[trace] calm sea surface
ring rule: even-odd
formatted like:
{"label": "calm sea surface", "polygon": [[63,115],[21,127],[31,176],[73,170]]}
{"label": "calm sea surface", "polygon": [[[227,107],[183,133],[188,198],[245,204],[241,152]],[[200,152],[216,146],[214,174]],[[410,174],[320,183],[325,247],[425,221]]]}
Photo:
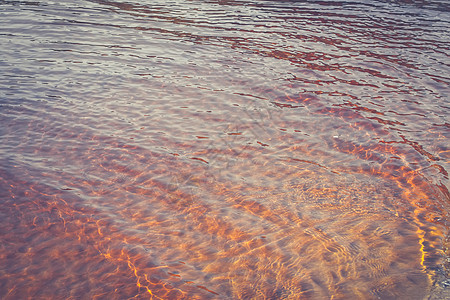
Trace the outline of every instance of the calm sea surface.
{"label": "calm sea surface", "polygon": [[450,299],[450,196],[449,192],[450,150],[450,2],[442,0],[261,1],[257,0],[31,1],[0,1],[0,299]]}

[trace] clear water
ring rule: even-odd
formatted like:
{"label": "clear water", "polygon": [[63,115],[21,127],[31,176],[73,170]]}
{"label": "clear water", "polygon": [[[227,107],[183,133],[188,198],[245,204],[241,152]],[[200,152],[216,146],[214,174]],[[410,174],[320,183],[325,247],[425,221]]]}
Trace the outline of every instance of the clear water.
{"label": "clear water", "polygon": [[262,1],[83,1],[0,1],[0,299],[443,299],[450,297],[449,254],[449,187],[450,4],[446,1]]}

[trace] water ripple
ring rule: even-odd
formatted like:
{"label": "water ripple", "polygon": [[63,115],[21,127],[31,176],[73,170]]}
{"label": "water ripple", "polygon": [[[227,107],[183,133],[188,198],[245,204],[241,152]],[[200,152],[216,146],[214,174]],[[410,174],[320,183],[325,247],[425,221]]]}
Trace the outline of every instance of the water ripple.
{"label": "water ripple", "polygon": [[1,217],[5,226],[0,231],[0,299],[36,298],[183,299],[349,299],[445,299],[449,294],[448,232],[449,228],[449,93],[450,8],[447,1],[365,1],[221,1],[62,1],[4,1],[0,3],[0,176]]}

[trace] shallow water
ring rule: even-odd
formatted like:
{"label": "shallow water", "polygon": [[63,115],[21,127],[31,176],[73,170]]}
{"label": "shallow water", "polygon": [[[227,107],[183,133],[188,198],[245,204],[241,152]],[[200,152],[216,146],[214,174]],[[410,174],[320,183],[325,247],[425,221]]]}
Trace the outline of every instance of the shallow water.
{"label": "shallow water", "polygon": [[0,219],[0,299],[444,299],[450,295],[448,236],[449,226],[449,181],[450,7],[446,1],[197,1],[150,1],[130,2],[65,0],[53,2],[27,1],[0,1]]}

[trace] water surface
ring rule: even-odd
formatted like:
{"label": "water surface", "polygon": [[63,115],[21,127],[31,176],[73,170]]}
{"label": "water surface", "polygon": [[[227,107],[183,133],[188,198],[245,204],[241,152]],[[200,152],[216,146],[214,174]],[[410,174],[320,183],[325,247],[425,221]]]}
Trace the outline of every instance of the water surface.
{"label": "water surface", "polygon": [[450,297],[449,222],[449,181],[450,7],[446,1],[262,1],[63,1],[0,1],[0,219],[0,299],[443,299]]}

